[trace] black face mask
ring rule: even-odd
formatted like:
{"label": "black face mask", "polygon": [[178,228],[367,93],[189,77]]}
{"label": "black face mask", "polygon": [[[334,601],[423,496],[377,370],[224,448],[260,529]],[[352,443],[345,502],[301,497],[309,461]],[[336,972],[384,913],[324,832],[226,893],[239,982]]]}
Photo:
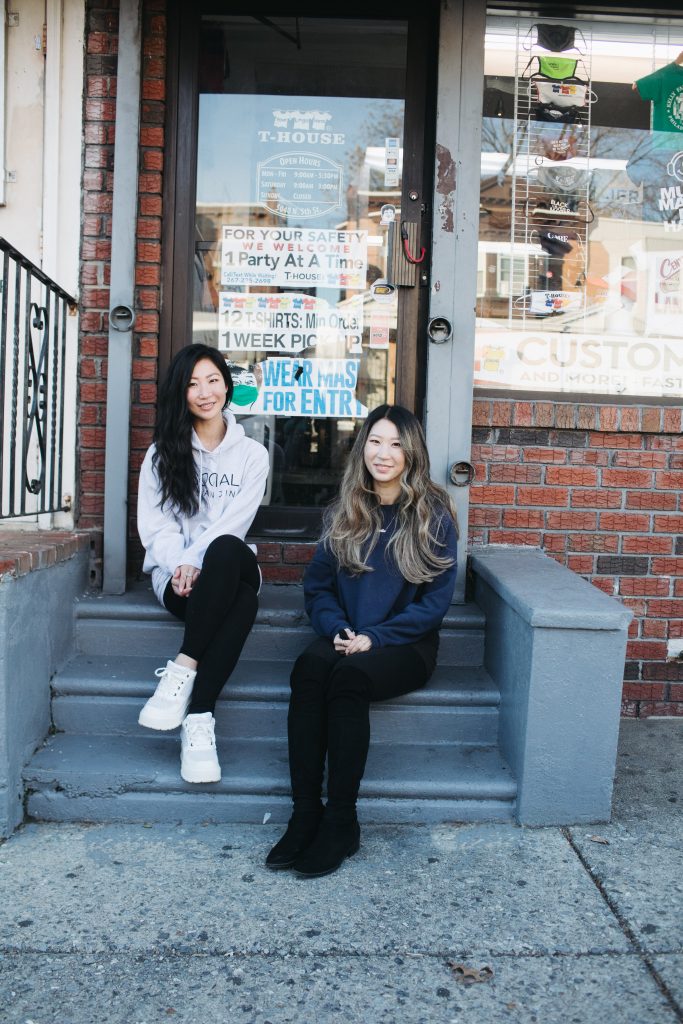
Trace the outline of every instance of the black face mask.
{"label": "black face mask", "polygon": [[537,32],[537,45],[552,52],[558,53],[575,48],[575,29],[562,25],[551,25],[540,23],[534,26]]}
{"label": "black face mask", "polygon": [[562,257],[571,252],[578,239],[578,235],[573,231],[560,228],[554,229],[538,228],[536,232],[541,246],[546,253],[552,257]]}
{"label": "black face mask", "polygon": [[534,120],[556,123],[576,123],[582,108],[576,106],[564,107],[559,107],[552,103],[546,103],[544,104],[538,104],[533,111]]}

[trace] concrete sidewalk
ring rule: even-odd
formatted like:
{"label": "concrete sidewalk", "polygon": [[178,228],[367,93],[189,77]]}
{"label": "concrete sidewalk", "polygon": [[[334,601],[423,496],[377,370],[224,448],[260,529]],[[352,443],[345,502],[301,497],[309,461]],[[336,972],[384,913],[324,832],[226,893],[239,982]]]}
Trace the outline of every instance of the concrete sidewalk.
{"label": "concrete sidewalk", "polygon": [[[612,825],[529,830],[509,825],[384,826],[363,829],[362,850],[335,875],[310,882],[263,868],[263,857],[281,829],[271,826],[27,825],[0,848],[0,1020],[25,1024],[145,1024],[170,1020],[191,1024],[282,1024],[464,1022],[471,1024],[666,1024],[683,1021],[683,845],[680,808],[683,773],[683,723],[676,721],[623,721]],[[493,969],[491,979],[465,985],[448,962]]]}

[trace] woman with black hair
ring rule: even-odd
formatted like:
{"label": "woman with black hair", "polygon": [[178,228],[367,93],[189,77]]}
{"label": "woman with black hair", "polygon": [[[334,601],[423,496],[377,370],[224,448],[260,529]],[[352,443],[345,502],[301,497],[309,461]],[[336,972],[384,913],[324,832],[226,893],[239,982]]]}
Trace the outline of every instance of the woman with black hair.
{"label": "woman with black hair", "polygon": [[[359,849],[360,832],[355,808],[370,742],[369,703],[391,699],[424,686],[435,668],[440,626],[452,598],[456,572],[457,538],[455,512],[447,492],[430,479],[429,459],[422,426],[413,414],[400,406],[382,405],[367,416],[350,453],[336,502],[328,510],[321,540],[304,576],[305,607],[318,637],[298,658],[291,673],[288,735],[293,811],[285,834],[269,853],[265,863],[272,869],[294,868],[300,876],[313,877],[331,873]],[[327,803],[323,810],[320,793],[327,759]]]}
{"label": "woman with black hair", "polygon": [[262,499],[269,469],[268,451],[247,435],[227,408],[234,388],[224,358],[212,347],[196,344],[183,348],[173,360],[160,389],[154,443],[147,452],[141,468],[138,497],[138,530],[145,550],[144,571],[151,573],[154,592],[162,605],[186,625],[179,654],[156,672],[160,683],[139,714],[139,723],[148,728],[167,731],[181,726],[181,776],[191,783],[218,782],[222,775],[216,752],[214,709],[220,691],[234,669],[257,612],[261,576],[254,550],[243,542]]}

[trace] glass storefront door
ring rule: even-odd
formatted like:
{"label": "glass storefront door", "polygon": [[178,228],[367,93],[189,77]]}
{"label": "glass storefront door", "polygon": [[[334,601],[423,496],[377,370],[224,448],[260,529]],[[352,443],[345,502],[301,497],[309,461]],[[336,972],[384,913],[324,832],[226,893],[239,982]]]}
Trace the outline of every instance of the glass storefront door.
{"label": "glass storefront door", "polygon": [[[421,357],[417,340],[428,262],[417,262],[427,241],[424,172],[426,76],[411,66],[411,26],[408,18],[377,19],[224,15],[213,10],[201,16],[196,35],[196,188],[190,281],[184,284],[191,307],[191,340],[217,347],[228,361],[236,387],[231,408],[248,433],[267,446],[272,466],[255,532],[305,537],[317,533],[321,508],[334,497],[353,438],[368,411],[385,402],[399,401],[420,411]],[[175,280],[184,272],[178,259]]]}

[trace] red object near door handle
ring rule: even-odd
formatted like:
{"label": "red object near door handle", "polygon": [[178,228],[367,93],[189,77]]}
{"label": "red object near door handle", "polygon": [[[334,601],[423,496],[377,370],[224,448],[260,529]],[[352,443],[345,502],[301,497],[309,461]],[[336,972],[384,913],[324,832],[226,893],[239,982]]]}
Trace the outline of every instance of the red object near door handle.
{"label": "red object near door handle", "polygon": [[420,258],[415,257],[411,252],[409,246],[409,238],[405,220],[401,224],[401,235],[405,258],[412,264],[419,264],[423,262],[425,257],[426,251],[424,247],[421,247]]}

